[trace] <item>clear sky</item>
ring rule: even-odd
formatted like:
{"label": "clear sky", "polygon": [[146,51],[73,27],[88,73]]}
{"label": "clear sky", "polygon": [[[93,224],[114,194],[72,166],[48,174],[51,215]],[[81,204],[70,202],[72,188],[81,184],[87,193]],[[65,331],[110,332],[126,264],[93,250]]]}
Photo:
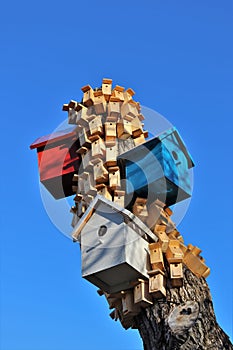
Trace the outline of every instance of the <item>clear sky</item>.
{"label": "clear sky", "polygon": [[33,1],[2,1],[0,17],[0,24],[1,140],[1,307],[0,350],[139,350],[143,348],[136,330],[125,331],[110,319],[107,303],[96,294],[96,288],[81,278],[79,247],[63,235],[53,226],[43,206],[39,189],[36,153],[29,150],[29,145],[38,137],[49,133],[66,118],[66,113],[61,110],[63,103],[81,99],[81,87],[86,84],[99,87],[103,77],[110,77],[117,84],[133,88],[136,92],[136,100],[160,113],[177,127],[195,161],[193,197],[187,213],[179,228],[186,242],[199,246],[211,270],[208,282],[212,293],[217,319],[225,331],[232,336],[232,201],[232,102],[232,22],[233,18],[232,1],[228,0],[187,1],[182,0],[114,1]]}

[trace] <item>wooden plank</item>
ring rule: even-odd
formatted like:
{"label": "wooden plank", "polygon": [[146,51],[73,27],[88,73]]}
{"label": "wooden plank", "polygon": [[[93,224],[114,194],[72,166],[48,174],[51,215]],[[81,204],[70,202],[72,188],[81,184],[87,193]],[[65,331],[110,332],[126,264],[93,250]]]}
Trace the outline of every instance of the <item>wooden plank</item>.
{"label": "wooden plank", "polygon": [[92,215],[94,210],[94,208],[90,208],[88,213],[87,214],[85,218],[79,226],[77,230],[73,233],[72,237],[74,241],[77,241],[79,238],[79,236],[84,227]]}

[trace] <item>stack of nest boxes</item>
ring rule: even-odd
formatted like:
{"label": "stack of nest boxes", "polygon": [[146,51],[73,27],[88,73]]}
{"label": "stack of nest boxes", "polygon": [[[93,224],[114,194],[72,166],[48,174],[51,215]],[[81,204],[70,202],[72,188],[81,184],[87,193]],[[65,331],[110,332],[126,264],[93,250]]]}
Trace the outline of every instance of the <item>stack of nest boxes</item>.
{"label": "stack of nest boxes", "polygon": [[165,204],[158,200],[148,206],[144,198],[137,198],[133,207],[133,213],[126,210],[98,195],[90,205],[86,212],[77,225],[73,234],[73,239],[80,242],[82,254],[82,276],[99,288],[98,293],[106,297],[110,309],[114,309],[110,314],[111,318],[119,320],[125,329],[136,327],[134,317],[140,313],[142,309],[151,306],[157,299],[166,298],[167,288],[183,287],[183,263],[198,277],[207,277],[211,271],[205,264],[203,258],[199,256],[200,249],[191,245],[186,246],[182,237],[171,219],[172,211]]}
{"label": "stack of nest boxes", "polygon": [[143,117],[139,103],[133,100],[134,91],[117,85],[112,89],[112,79],[103,79],[101,87],[94,89],[89,85],[82,87],[83,97],[80,103],[72,100],[63,106],[63,110],[68,111],[68,122],[73,125],[73,129],[53,134],[38,139],[30,146],[37,149],[41,181],[56,199],[62,198],[74,194],[74,204],[71,209],[73,216],[73,240],[80,242],[82,258],[82,276],[99,288],[98,293],[105,296],[109,306],[113,310],[109,315],[115,320],[119,319],[124,328],[136,327],[134,317],[140,313],[142,309],[151,306],[156,300],[167,297],[167,289],[172,288],[180,288],[183,284],[183,263],[198,277],[207,277],[210,271],[200,253],[200,249],[190,244],[186,246],[182,237],[171,219],[172,210],[168,207],[191,196],[191,192],[188,171],[194,164],[178,132],[173,128],[154,138],[147,140],[148,132],[144,130]]}
{"label": "stack of nest boxes", "polygon": [[[168,205],[172,205],[178,200],[182,200],[189,197],[189,190],[186,183],[182,189],[182,181],[176,183],[166,179],[165,187],[170,186],[169,194],[173,191],[173,197],[165,196],[165,203],[159,199],[157,187],[153,187],[154,196],[147,198],[144,184],[135,189],[133,196],[129,201],[127,195],[129,191],[122,178],[129,180],[127,173],[127,160],[134,161],[128,155],[134,148],[134,155],[138,156],[141,152],[138,146],[146,143],[147,132],[143,130],[143,117],[140,111],[140,105],[132,99],[134,94],[132,88],[125,91],[123,87],[117,86],[112,90],[112,79],[103,79],[102,88],[93,90],[89,85],[82,88],[84,94],[82,104],[72,101],[62,107],[68,112],[69,123],[77,125],[77,130],[80,143],[80,147],[77,151],[82,159],[82,166],[72,179],[78,183],[74,188],[75,193],[75,206],[71,207],[74,214],[73,224],[74,228],[73,239],[80,242],[82,254],[82,276],[100,288],[97,293],[105,296],[109,306],[113,310],[110,314],[112,319],[119,320],[125,329],[136,327],[134,317],[140,313],[142,308],[152,305],[156,299],[166,298],[167,288],[183,287],[183,263],[198,277],[207,277],[210,271],[200,254],[200,249],[191,245],[185,246],[184,241],[171,219],[172,212]],[[174,186],[179,186],[180,199],[174,194]],[[147,149],[152,150],[150,144],[157,145],[158,139],[151,141]],[[188,156],[188,169],[194,165]],[[146,158],[142,152],[140,161]]]}
{"label": "stack of nest boxes", "polygon": [[73,181],[77,183],[72,187],[76,195],[74,199],[75,205],[71,208],[74,215],[72,226],[75,226],[80,218],[96,195],[99,194],[123,207],[125,206],[125,191],[122,187],[120,169],[116,158],[122,153],[144,142],[148,134],[143,128],[143,122],[144,118],[140,111],[140,104],[133,100],[134,91],[131,88],[126,90],[122,87],[118,85],[112,88],[112,79],[103,79],[101,88],[94,89],[89,85],[82,87],[83,97],[81,103],[72,100],[67,104],[63,105],[63,110],[68,112],[68,122],[77,126],[76,131],[80,144],[80,148],[76,151],[80,156],[82,160],[82,165],[79,170],[78,174],[74,174]]}

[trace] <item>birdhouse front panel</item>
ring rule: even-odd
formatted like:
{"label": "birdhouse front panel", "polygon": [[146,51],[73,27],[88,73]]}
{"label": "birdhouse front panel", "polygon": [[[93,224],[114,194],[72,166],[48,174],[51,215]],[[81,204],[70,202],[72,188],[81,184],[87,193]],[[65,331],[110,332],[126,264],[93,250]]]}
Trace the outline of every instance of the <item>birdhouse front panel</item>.
{"label": "birdhouse front panel", "polygon": [[74,184],[72,180],[74,173],[78,171],[81,162],[80,157],[76,152],[79,147],[79,143],[75,132],[64,130],[64,131],[45,136],[38,139],[29,147],[32,149],[37,149],[40,180],[50,193],[57,199],[69,196],[73,194],[72,187]]}
{"label": "birdhouse front panel", "polygon": [[118,161],[121,169],[122,177],[127,178],[127,186],[126,190],[127,194],[135,193],[140,197],[148,198],[149,202],[158,198],[169,206],[177,202],[190,197],[191,193],[191,187],[189,173],[189,168],[193,166],[193,162],[176,130],[173,128],[168,131],[123,154],[118,157]]}

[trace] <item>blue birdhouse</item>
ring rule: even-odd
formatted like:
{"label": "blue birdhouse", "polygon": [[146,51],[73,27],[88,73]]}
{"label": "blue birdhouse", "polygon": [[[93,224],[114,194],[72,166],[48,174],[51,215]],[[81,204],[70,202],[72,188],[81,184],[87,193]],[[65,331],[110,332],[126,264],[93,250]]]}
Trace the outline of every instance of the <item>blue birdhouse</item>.
{"label": "blue birdhouse", "polygon": [[191,196],[191,186],[189,170],[194,166],[192,159],[185,145],[178,132],[175,128],[171,128],[158,136],[151,139],[129,151],[118,156],[118,163],[120,167],[122,178],[126,179],[126,192],[128,196],[136,195],[140,197],[147,198],[149,202],[158,198],[168,206],[172,205]]}

